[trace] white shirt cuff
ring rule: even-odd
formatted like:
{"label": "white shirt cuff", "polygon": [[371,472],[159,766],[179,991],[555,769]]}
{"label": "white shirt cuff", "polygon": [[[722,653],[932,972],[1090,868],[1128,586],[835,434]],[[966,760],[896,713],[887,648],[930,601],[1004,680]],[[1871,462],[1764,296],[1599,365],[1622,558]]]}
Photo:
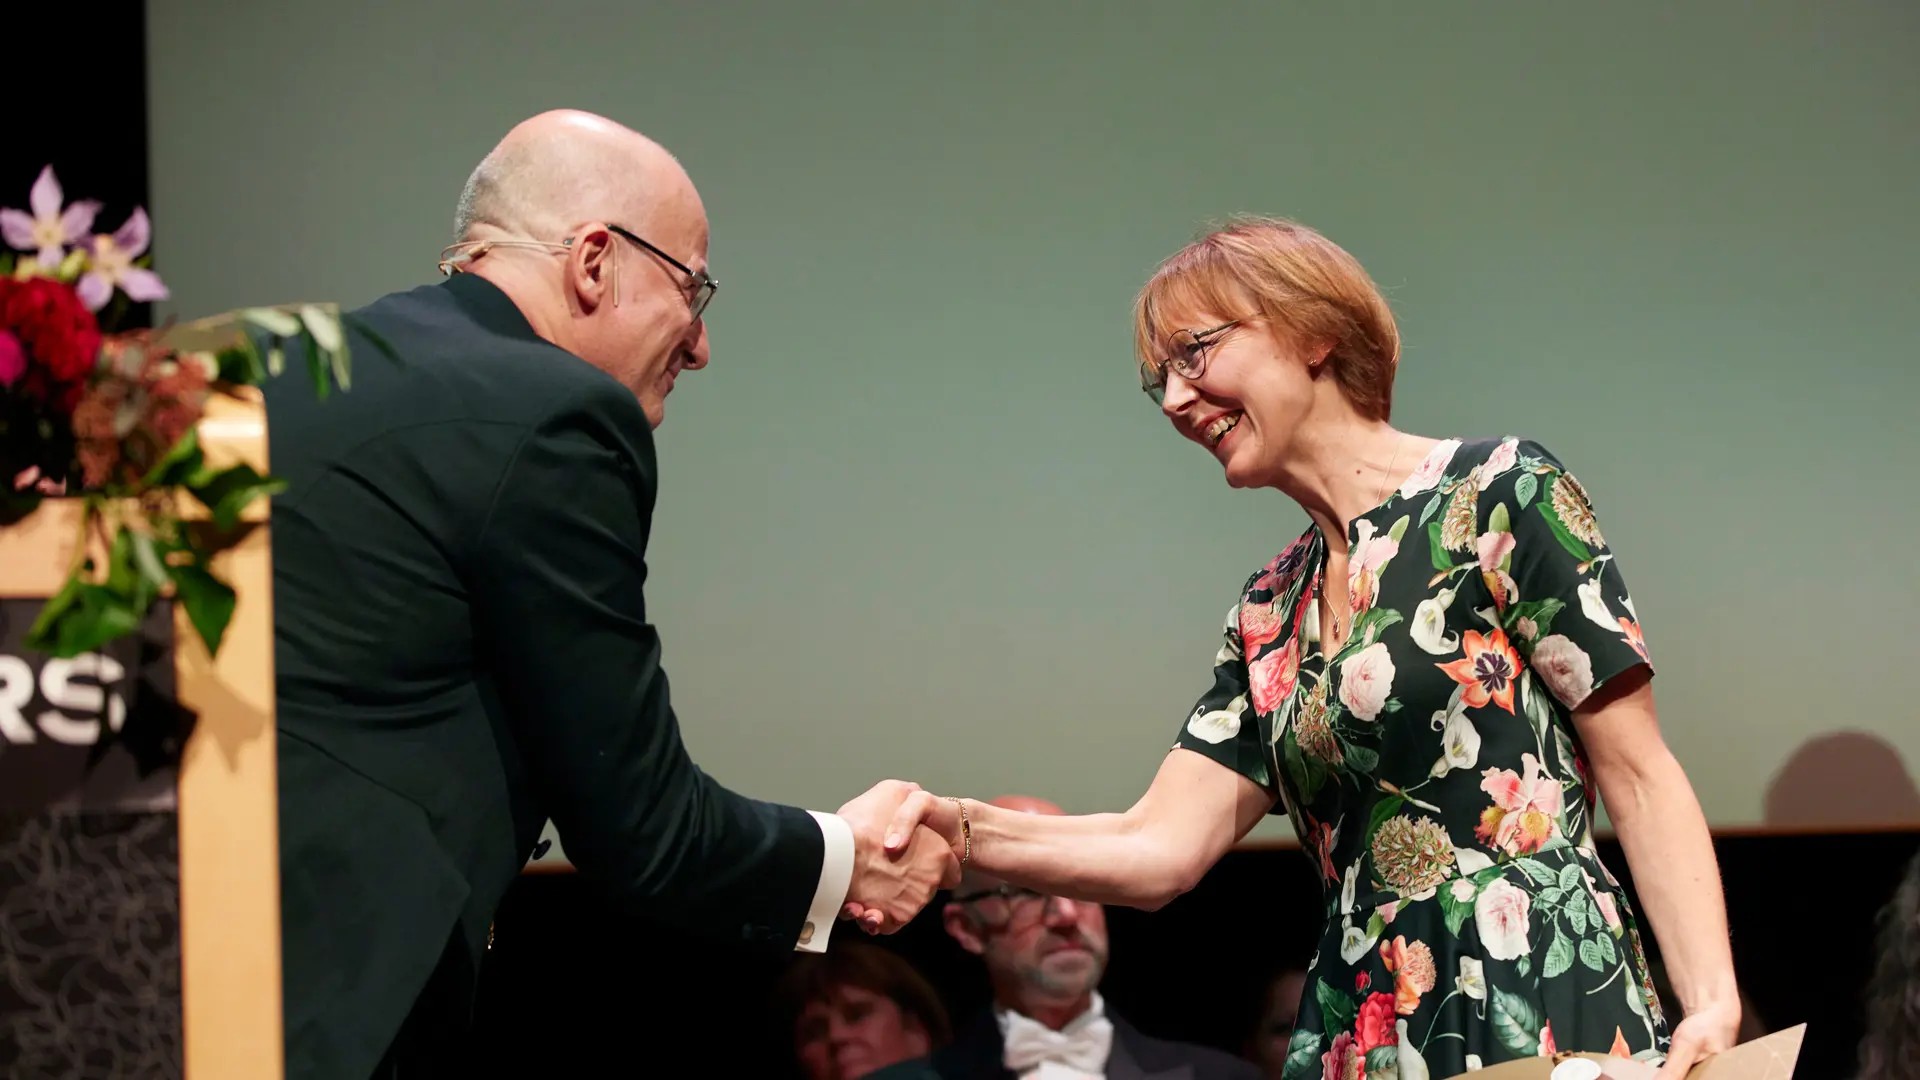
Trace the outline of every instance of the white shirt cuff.
{"label": "white shirt cuff", "polygon": [[821,828],[824,842],[824,854],[821,874],[807,918],[798,936],[796,951],[821,953],[826,951],[830,937],[848,893],[854,866],[854,842],[851,826],[837,815],[808,811]]}

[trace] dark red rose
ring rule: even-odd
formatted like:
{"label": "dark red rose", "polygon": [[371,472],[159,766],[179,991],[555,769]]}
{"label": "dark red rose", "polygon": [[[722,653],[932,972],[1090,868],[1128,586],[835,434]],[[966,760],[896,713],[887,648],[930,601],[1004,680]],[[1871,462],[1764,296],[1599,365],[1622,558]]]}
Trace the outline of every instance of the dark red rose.
{"label": "dark red rose", "polygon": [[87,310],[72,287],[51,279],[34,277],[24,280],[0,279],[0,328],[9,331],[26,350],[29,376],[37,370],[54,389],[49,397],[59,397],[69,387],[82,383],[94,371],[100,351],[102,335],[94,315]]}

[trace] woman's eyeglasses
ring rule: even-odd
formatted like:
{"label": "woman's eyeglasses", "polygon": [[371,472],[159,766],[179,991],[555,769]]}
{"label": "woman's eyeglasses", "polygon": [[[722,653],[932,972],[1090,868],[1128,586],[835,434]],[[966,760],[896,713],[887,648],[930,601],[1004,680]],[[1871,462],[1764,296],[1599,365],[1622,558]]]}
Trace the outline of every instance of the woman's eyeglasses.
{"label": "woman's eyeglasses", "polygon": [[1140,365],[1142,388],[1158,406],[1164,403],[1167,370],[1171,371],[1190,381],[1199,379],[1204,373],[1208,353],[1221,334],[1240,324],[1241,320],[1235,320],[1200,332],[1181,328],[1169,336],[1166,359],[1160,362],[1142,361]]}

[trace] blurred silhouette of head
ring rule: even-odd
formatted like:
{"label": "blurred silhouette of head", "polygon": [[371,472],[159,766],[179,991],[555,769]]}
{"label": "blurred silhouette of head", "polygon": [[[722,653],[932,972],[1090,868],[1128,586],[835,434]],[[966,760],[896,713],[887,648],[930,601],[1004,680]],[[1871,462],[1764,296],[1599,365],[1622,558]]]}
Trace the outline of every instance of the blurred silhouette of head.
{"label": "blurred silhouette of head", "polygon": [[1809,740],[1795,751],[1772,778],[1765,797],[1764,820],[1768,825],[1822,827],[1920,825],[1920,792],[1895,746],[1872,732],[1833,732]]}

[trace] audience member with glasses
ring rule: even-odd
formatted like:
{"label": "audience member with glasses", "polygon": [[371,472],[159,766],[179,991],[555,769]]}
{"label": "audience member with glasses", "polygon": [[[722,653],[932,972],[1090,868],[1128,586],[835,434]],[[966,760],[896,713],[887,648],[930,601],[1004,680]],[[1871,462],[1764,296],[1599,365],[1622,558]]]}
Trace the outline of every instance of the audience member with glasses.
{"label": "audience member with glasses", "polygon": [[[1401,341],[1389,306],[1357,259],[1321,234],[1286,220],[1246,219],[1207,235],[1164,261],[1138,296],[1133,327],[1142,387],[1178,433],[1214,459],[1230,487],[1277,490],[1304,511],[1311,524],[1241,588],[1214,646],[1208,683],[1145,795],[1123,814],[1045,816],[918,792],[905,801],[896,826],[931,821],[969,868],[1035,891],[1155,909],[1190,887],[1266,814],[1284,809],[1322,878],[1330,906],[1287,1056],[1290,1078],[1393,1070],[1402,1078],[1446,1077],[1494,1063],[1574,1049],[1637,1059],[1619,1064],[1676,1080],[1700,1057],[1733,1045],[1741,1014],[1714,851],[1692,787],[1658,731],[1647,646],[1622,572],[1583,486],[1534,438],[1499,434],[1439,439],[1399,431],[1389,421]],[[1671,1030],[1648,973],[1636,916],[1593,843],[1595,798],[1603,792],[1685,1016]],[[1527,435],[1553,418],[1510,415],[1498,379],[1479,389],[1494,424]],[[1235,948],[1232,927],[1221,927],[1220,948]],[[1526,378],[1523,360],[1504,377]]]}
{"label": "audience member with glasses", "polygon": [[959,874],[944,839],[926,830],[906,858],[884,851],[880,832],[913,785],[883,782],[830,815],[748,799],[713,782],[687,756],[645,602],[646,552],[658,481],[653,435],[678,377],[709,362],[705,317],[717,286],[707,269],[708,223],[698,192],[670,153],[638,133],[593,114],[558,110],[518,124],[476,167],[460,198],[443,281],[388,295],[355,313],[352,389],[321,402],[289,376],[267,388],[273,468],[290,483],[273,508],[287,1077],[291,1079],[458,1075],[478,966],[495,941],[491,917],[551,819],[579,872],[655,923],[775,951],[824,950],[846,899],[862,902],[864,930],[893,933]]}
{"label": "audience member with glasses", "polygon": [[[982,960],[992,991],[992,1006],[956,1030],[954,1041],[925,1060],[877,1073],[873,1080],[1016,1078],[1023,1080],[1097,1080],[1103,1078],[1183,1077],[1187,1080],[1260,1080],[1258,1068],[1219,1049],[1149,1036],[1115,1012],[1098,991],[1110,954],[1104,907],[1022,887],[978,871],[967,873],[942,912],[945,930],[961,948]],[[1064,812],[1056,804],[1028,796],[1005,796],[990,805],[1011,813],[1058,816]]]}

